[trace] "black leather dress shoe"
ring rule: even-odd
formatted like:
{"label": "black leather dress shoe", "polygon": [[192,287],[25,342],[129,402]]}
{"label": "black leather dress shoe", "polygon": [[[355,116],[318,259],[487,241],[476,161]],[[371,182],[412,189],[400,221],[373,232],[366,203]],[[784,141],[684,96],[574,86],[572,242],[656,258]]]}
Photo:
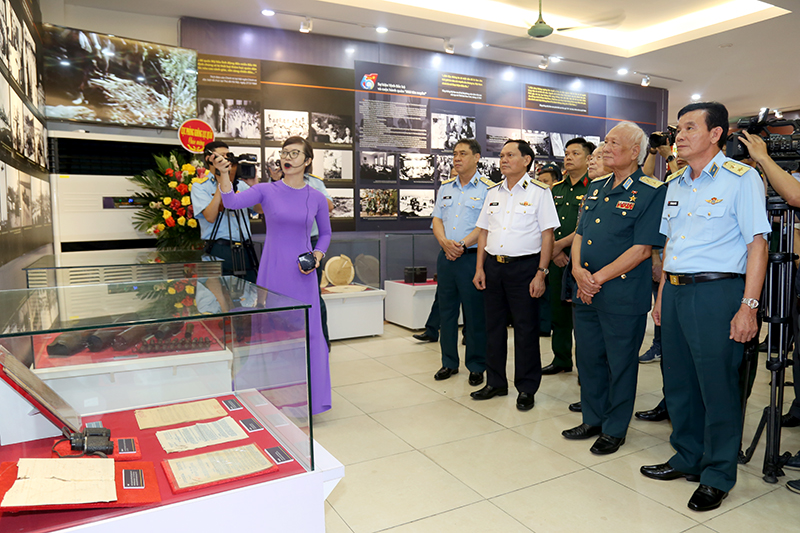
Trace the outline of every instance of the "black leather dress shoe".
{"label": "black leather dress shoe", "polygon": [[719,507],[723,499],[727,497],[728,493],[707,485],[701,484],[695,491],[688,503],[688,507],[695,511],[707,511],[715,509]]}
{"label": "black leather dress shoe", "polygon": [[646,477],[657,480],[662,480],[666,481],[675,479],[684,478],[688,481],[693,482],[697,482],[700,480],[700,476],[695,474],[689,474],[678,471],[668,463],[664,463],[655,465],[645,465],[640,468],[640,472]]}
{"label": "black leather dress shoe", "polygon": [[669,418],[668,410],[664,407],[657,406],[656,408],[650,410],[640,411],[635,413],[635,417],[640,420],[656,422],[670,419]]}
{"label": "black leather dress shoe", "polygon": [[789,413],[781,416],[780,423],[782,427],[796,427],[800,426],[800,418],[796,417]]}
{"label": "black leather dress shoe", "polygon": [[573,412],[582,412],[582,405],[580,401],[568,405],[569,410]]}
{"label": "black leather dress shoe", "polygon": [[439,381],[447,379],[453,375],[458,373],[458,369],[451,369],[446,367],[442,367],[434,376],[435,380]]}
{"label": "black leather dress shoe", "polygon": [[474,386],[480,385],[484,381],[484,377],[482,372],[470,372],[469,377],[469,385]]}
{"label": "black leather dress shoe", "polygon": [[582,422],[582,424],[570,429],[562,431],[562,436],[571,440],[580,440],[587,439],[600,434],[603,429],[599,426],[591,426]]}
{"label": "black leather dress shoe", "polygon": [[507,388],[497,388],[487,385],[481,389],[470,394],[471,397],[476,400],[487,400],[492,398],[496,396],[505,396],[509,393]]}
{"label": "black leather dress shoe", "polygon": [[416,334],[412,335],[413,338],[420,341],[425,342],[437,342],[439,338],[434,338],[428,335],[427,332],[422,332],[424,333]]}
{"label": "black leather dress shoe", "polygon": [[597,455],[605,455],[615,453],[619,448],[619,447],[625,443],[625,437],[619,438],[605,434],[601,434],[590,449],[590,452]]}
{"label": "black leather dress shoe", "polygon": [[520,392],[517,399],[516,404],[517,409],[521,411],[527,411],[533,408],[535,402],[534,398],[534,394],[524,392]]}
{"label": "black leather dress shoe", "polygon": [[542,368],[542,375],[554,375],[563,372],[569,372],[573,371],[571,367],[565,367],[557,366],[553,364],[550,364]]}

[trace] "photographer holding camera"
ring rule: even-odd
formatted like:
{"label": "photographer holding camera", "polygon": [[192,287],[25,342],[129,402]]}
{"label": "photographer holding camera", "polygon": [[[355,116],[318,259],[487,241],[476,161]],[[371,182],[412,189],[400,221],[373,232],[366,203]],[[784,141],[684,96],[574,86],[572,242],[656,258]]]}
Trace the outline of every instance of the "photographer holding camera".
{"label": "photographer holding camera", "polygon": [[666,161],[670,174],[676,172],[686,164],[679,165],[676,157],[672,152],[672,147],[675,142],[675,129],[670,126],[667,132],[655,132],[650,135],[649,142],[648,154],[642,166],[643,173],[648,176],[655,177],[656,160],[656,156],[659,155]]}
{"label": "photographer holding camera", "polygon": [[[800,209],[800,182],[782,168],[770,157],[767,145],[761,136],[744,130],[739,140],[749,152],[750,157],[761,169],[769,184],[790,206]],[[793,377],[795,396],[789,411],[781,417],[781,427],[795,427],[800,426],[800,354],[796,341],[793,353]],[[791,469],[800,469],[800,451],[790,459],[785,466]],[[800,480],[787,481],[787,488],[800,494]],[[793,325],[797,328],[797,307],[795,304],[793,311]],[[798,339],[798,333],[795,329],[794,339]],[[795,285],[797,292],[797,279]]]}
{"label": "photographer holding camera", "polygon": [[[256,283],[258,263],[252,248],[250,224],[247,210],[234,211],[224,210],[217,184],[218,177],[222,175],[229,179],[232,171],[235,177],[238,172],[238,165],[233,165],[229,158],[232,155],[227,144],[221,141],[212,141],[205,146],[204,159],[209,172],[205,176],[192,185],[191,199],[196,219],[200,225],[201,237],[206,242],[205,251],[211,255],[223,259],[222,271],[224,275],[235,275],[252,282]],[[236,183],[238,192],[250,189],[246,183],[240,181]],[[254,209],[261,214],[261,208],[258,204]]]}

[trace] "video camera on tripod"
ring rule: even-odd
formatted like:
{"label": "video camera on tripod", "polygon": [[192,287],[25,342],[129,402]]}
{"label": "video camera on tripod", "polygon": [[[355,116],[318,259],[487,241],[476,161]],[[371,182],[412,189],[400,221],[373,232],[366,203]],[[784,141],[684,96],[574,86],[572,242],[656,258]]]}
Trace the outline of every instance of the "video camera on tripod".
{"label": "video camera on tripod", "polygon": [[[256,177],[257,154],[245,154],[237,155],[229,151],[225,156],[225,158],[231,165],[235,165],[236,171],[231,180],[235,183],[241,179],[252,179]],[[205,150],[204,156],[210,156],[213,152],[209,150]]]}
{"label": "video camera on tripod", "polygon": [[[767,153],[780,167],[789,172],[800,170],[800,120],[790,120],[768,119],[769,108],[762,108],[759,114],[754,117],[740,119],[736,124],[740,129],[744,129],[752,135],[761,135],[767,147]],[[739,160],[750,157],[748,150],[740,140],[744,134],[740,132],[735,132],[728,136],[726,147],[726,156]],[[770,133],[769,128],[792,126],[793,134],[786,134]]]}

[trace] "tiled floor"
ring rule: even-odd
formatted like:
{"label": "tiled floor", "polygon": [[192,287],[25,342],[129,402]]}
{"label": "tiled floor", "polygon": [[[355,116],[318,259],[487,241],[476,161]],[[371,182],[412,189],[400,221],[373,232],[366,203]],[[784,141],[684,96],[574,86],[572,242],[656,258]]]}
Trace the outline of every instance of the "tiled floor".
{"label": "tiled floor", "polygon": [[[346,475],[329,497],[325,507],[328,533],[368,533],[387,530],[395,533],[502,532],[506,533],[605,532],[740,532],[764,528],[773,531],[796,531],[800,522],[800,496],[785,489],[786,480],[800,477],[800,472],[790,471],[774,485],[761,480],[765,437],[750,464],[739,467],[739,482],[718,511],[694,513],[685,506],[696,485],[684,481],[658,482],[644,478],[638,470],[641,465],[662,462],[671,456],[669,423],[632,421],[625,446],[611,456],[596,456],[587,451],[593,441],[566,441],[559,432],[582,422],[579,414],[568,412],[567,405],[580,397],[575,373],[544,376],[534,409],[525,413],[515,410],[516,392],[481,403],[471,399],[466,370],[445,381],[435,382],[433,375],[440,366],[439,344],[420,344],[410,337],[413,332],[387,323],[383,337],[334,342],[331,357],[334,409],[314,418],[314,437],[346,466]],[[640,365],[636,410],[653,408],[660,398],[661,380],[658,364]],[[746,419],[745,440],[749,444],[769,395],[769,375],[761,365]],[[800,428],[784,430],[781,451],[800,449]],[[552,361],[549,338],[541,340],[543,364]],[[649,347],[653,324],[649,325],[642,352]]]}

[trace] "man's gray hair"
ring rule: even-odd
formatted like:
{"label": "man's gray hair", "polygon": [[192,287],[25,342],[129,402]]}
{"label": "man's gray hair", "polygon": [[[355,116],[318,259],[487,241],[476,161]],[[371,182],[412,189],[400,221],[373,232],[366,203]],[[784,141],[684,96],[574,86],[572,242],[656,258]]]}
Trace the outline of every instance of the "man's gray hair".
{"label": "man's gray hair", "polygon": [[633,146],[637,145],[641,148],[638,157],[638,165],[642,165],[648,153],[649,140],[647,134],[635,123],[627,121],[623,121],[616,125],[615,128],[619,128],[627,132],[631,140]]}

